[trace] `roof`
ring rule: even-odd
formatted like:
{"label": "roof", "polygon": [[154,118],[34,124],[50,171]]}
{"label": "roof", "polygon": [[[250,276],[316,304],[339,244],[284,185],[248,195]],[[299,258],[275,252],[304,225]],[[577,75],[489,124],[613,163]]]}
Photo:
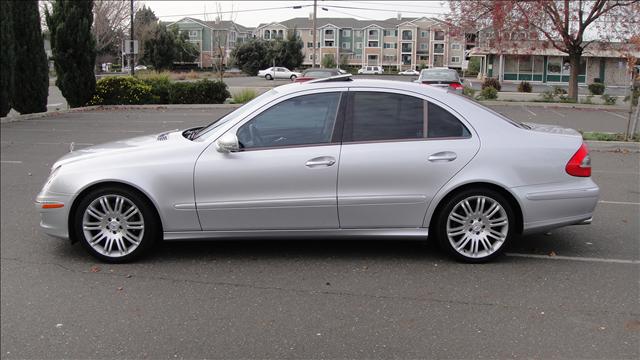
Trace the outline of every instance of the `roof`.
{"label": "roof", "polygon": [[[552,46],[550,42],[536,40],[534,41],[506,41],[500,46],[479,46],[472,49],[469,54],[470,56],[479,55],[497,54],[514,55],[529,55],[552,56],[567,56],[568,54],[559,50]],[[583,53],[584,57],[603,57],[618,58],[625,57],[630,53],[636,57],[640,57],[640,47],[628,43],[612,42],[593,42],[587,46]]]}
{"label": "roof", "polygon": [[186,20],[200,24],[214,30],[228,30],[234,28],[239,32],[252,32],[253,28],[246,27],[235,22],[227,20],[219,21],[205,21],[198,19],[190,17],[186,17],[171,23],[168,25],[172,25],[180,22]]}
{"label": "roof", "polygon": [[[376,25],[382,28],[387,29],[396,28],[399,24],[418,19],[416,18],[403,18],[399,19],[395,18],[391,18],[384,20],[359,20],[351,18],[339,18],[335,17],[333,18],[317,18],[316,23],[318,28],[331,24],[339,28],[354,28],[358,29],[365,28],[372,25]],[[279,23],[289,28],[308,29],[312,28],[312,22],[309,18],[303,17],[298,17],[279,22]],[[267,24],[260,24],[263,26]]]}

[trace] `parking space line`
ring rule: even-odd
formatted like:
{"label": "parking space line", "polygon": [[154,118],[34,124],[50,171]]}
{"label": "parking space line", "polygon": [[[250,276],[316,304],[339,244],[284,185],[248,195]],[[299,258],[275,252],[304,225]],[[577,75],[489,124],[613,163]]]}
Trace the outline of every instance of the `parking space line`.
{"label": "parking space line", "polygon": [[623,116],[619,114],[618,114],[608,111],[605,110],[604,112],[615,116],[623,119],[627,119],[627,117]]}
{"label": "parking space line", "polygon": [[534,112],[530,110],[530,109],[523,105],[522,108],[531,114],[531,115],[536,116],[538,115]]}
{"label": "parking space line", "polygon": [[605,258],[583,257],[564,256],[554,255],[555,256],[533,254],[517,253],[507,253],[504,255],[512,257],[533,258],[537,259],[558,260],[574,261],[591,262],[613,263],[620,264],[640,264],[640,260],[613,259]]}
{"label": "parking space line", "polygon": [[565,117],[567,116],[557,111],[550,108],[545,108],[548,110],[552,112],[557,115],[562,116],[560,117]]}
{"label": "parking space line", "polygon": [[599,203],[606,204],[625,205],[631,205],[640,206],[640,203],[636,202],[628,202],[610,201],[605,201],[601,200],[597,202]]}
{"label": "parking space line", "polygon": [[17,164],[21,164],[24,162],[20,161],[6,160],[0,160],[0,163]]}

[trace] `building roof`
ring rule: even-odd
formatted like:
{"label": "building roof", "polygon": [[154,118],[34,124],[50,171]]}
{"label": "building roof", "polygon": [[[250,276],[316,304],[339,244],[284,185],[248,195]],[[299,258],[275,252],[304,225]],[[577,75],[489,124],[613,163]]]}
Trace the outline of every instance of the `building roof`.
{"label": "building roof", "polygon": [[[403,18],[399,19],[395,18],[391,18],[383,20],[359,20],[352,18],[340,18],[334,17],[332,18],[317,18],[316,23],[318,28],[331,24],[339,28],[354,28],[358,29],[365,28],[372,25],[376,25],[382,28],[387,29],[396,28],[399,24],[418,19],[416,18]],[[312,20],[305,17],[298,17],[279,22],[278,23],[283,25],[288,28],[308,29],[312,28]],[[268,24],[262,24],[258,28],[265,25]]]}
{"label": "building roof", "polygon": [[[548,41],[535,40],[533,41],[506,41],[500,46],[479,46],[472,49],[469,54],[470,56],[479,55],[497,54],[512,55],[530,55],[553,56],[567,56],[568,54],[561,51],[552,46]],[[593,42],[587,46],[583,53],[584,57],[604,57],[617,58],[626,57],[627,54],[631,54],[636,57],[640,57],[640,48],[632,44],[617,42]]]}

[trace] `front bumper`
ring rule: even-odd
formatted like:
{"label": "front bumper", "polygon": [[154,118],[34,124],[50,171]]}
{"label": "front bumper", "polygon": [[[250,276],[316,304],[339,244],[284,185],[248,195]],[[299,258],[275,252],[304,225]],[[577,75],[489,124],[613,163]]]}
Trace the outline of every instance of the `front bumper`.
{"label": "front bumper", "polygon": [[[72,195],[47,192],[48,193],[40,193],[37,197],[34,203],[35,208],[40,214],[41,219],[40,226],[45,233],[58,238],[69,239],[68,218],[73,199]],[[46,208],[46,205],[54,205],[57,207],[52,207]]]}

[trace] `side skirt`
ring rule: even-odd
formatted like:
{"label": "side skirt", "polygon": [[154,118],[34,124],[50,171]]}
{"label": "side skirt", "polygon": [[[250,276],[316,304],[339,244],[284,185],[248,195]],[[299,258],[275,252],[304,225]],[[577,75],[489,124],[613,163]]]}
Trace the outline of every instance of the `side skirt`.
{"label": "side skirt", "polygon": [[273,239],[294,238],[307,239],[330,238],[364,239],[369,240],[375,239],[404,238],[415,238],[415,240],[425,240],[428,235],[428,228],[410,228],[384,229],[329,229],[307,230],[262,230],[240,231],[197,231],[175,232],[164,232],[164,240],[170,241],[197,240],[264,239]]}

